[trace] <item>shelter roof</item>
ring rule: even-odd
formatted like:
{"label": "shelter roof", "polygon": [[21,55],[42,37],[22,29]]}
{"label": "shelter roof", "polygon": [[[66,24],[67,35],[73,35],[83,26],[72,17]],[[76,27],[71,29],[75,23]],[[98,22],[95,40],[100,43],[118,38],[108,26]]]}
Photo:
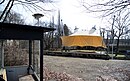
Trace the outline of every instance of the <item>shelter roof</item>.
{"label": "shelter roof", "polygon": [[43,35],[41,35],[45,32],[54,31],[55,29],[54,28],[40,27],[36,26],[24,25],[17,24],[7,23],[0,23],[0,39],[8,39],[23,40],[39,40],[43,38]]}

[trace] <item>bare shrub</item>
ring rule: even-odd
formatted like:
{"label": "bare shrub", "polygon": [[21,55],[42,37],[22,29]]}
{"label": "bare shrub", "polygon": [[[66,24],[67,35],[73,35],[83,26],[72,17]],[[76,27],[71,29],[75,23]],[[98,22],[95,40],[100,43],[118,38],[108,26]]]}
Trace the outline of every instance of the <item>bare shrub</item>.
{"label": "bare shrub", "polygon": [[27,50],[24,50],[18,47],[20,46],[16,44],[17,43],[13,41],[11,45],[7,45],[9,44],[5,45],[4,52],[5,50],[4,58],[5,58],[4,62],[5,60],[5,66],[13,66],[22,65],[26,65],[28,62],[28,57],[27,53],[28,55]]}

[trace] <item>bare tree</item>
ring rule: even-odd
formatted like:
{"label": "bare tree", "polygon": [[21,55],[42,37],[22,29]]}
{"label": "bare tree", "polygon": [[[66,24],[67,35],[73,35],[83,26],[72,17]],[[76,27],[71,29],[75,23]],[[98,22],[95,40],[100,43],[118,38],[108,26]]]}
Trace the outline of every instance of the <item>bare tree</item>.
{"label": "bare tree", "polygon": [[117,37],[117,41],[116,50],[116,55],[115,55],[116,57],[118,53],[119,43],[121,36],[122,36],[128,33],[129,30],[125,30],[128,29],[129,29],[130,24],[130,20],[129,16],[130,16],[129,12],[127,13],[126,13],[122,11],[120,11],[119,13],[118,11],[116,18],[115,17],[114,28],[115,26],[114,30],[117,32],[115,36]]}
{"label": "bare tree", "polygon": [[[65,36],[63,35],[68,36],[71,32],[67,25],[65,24],[63,25],[63,29],[61,24],[63,24],[62,22],[59,27],[59,29],[58,28],[58,26],[53,23],[50,23],[50,25],[47,25],[50,27],[58,29],[56,30],[54,31],[56,32],[50,32],[44,33],[44,40],[43,38],[44,41],[45,49],[49,49],[54,47],[51,45],[55,45],[55,47],[59,48],[58,46],[59,44],[61,48],[61,41],[60,36]],[[60,34],[61,35],[58,34],[59,32]],[[59,43],[58,41],[59,39]],[[44,21],[44,23],[45,23],[45,22]],[[59,30],[60,29],[60,32]]]}
{"label": "bare tree", "polygon": [[4,59],[5,65],[7,66],[11,66],[14,65],[12,66],[19,65],[24,65],[28,64],[28,57],[27,50],[21,50],[23,49],[19,48],[19,45],[15,42],[17,41],[13,41],[12,44],[13,45],[5,45],[5,49],[3,50],[5,50],[4,57],[7,59]]}
{"label": "bare tree", "polygon": [[[52,48],[53,48],[54,43],[55,39],[55,32],[53,31],[48,32],[44,33],[44,37],[43,41],[45,42],[43,42],[45,46],[44,45],[45,49],[44,47],[45,50]],[[50,28],[56,28],[56,24],[54,22],[54,17],[51,18],[53,19],[49,21],[51,22],[40,22],[40,26],[42,26]]]}
{"label": "bare tree", "polygon": [[[5,20],[5,22],[10,23],[21,24],[25,24],[24,19],[23,19],[21,14],[17,13],[14,11],[10,11],[10,12]],[[1,11],[0,14],[2,13]]]}
{"label": "bare tree", "polygon": [[65,36],[68,36],[70,33],[70,31],[67,25],[65,23],[64,25],[64,32]]}
{"label": "bare tree", "polygon": [[[2,40],[0,41],[3,45],[0,46],[3,48],[4,48],[4,57],[5,57],[4,61],[5,65],[18,65],[27,64],[28,62],[27,61],[28,57],[27,50],[23,49],[26,47],[22,45],[25,45],[25,42],[27,46],[27,41],[23,40],[25,41],[12,40],[8,41],[9,40]],[[6,19],[5,18],[5,22],[10,23],[21,24],[25,24],[24,19],[21,18],[21,14],[19,14],[13,11],[11,11],[8,15]],[[1,11],[0,15],[2,13]]]}
{"label": "bare tree", "polygon": [[82,6],[87,10],[85,11],[89,13],[92,12],[102,12],[103,13],[102,16],[104,17],[112,14],[123,10],[125,9],[129,9],[129,7],[128,7],[130,4],[130,0],[94,0],[90,2],[92,3],[88,3],[88,1],[86,0],[81,0],[81,2],[80,2]]}
{"label": "bare tree", "polygon": [[114,15],[116,15],[116,17],[114,21],[114,25],[113,23],[109,23],[114,27],[114,31],[112,28],[111,32],[112,30],[111,34],[113,37],[117,37],[116,53],[115,57],[116,55],[117,57],[117,54],[119,50],[118,51],[119,45],[119,41],[121,40],[119,40],[122,35],[124,35],[129,32],[129,30],[125,31],[127,28],[128,30],[129,25],[130,25],[129,21],[130,21],[129,15],[130,15],[129,7],[130,3],[130,0],[94,0],[89,3],[87,1],[89,0],[81,0],[81,2],[80,2],[82,6],[83,7],[84,7],[86,12],[89,13],[96,13],[101,14],[98,16],[104,17],[108,17],[108,16],[110,17]]}
{"label": "bare tree", "polygon": [[40,6],[39,4],[44,3],[52,3],[55,1],[49,0],[8,0],[8,2],[6,0],[2,0],[0,3],[0,6],[6,2],[7,2],[7,4],[6,4],[4,9],[1,15],[0,16],[0,21],[4,22],[7,16],[14,5],[22,5],[24,9],[26,9],[27,11],[27,9],[31,11],[33,10],[31,9],[35,10],[46,11],[50,11],[52,10],[47,10],[42,7],[43,5]]}
{"label": "bare tree", "polygon": [[44,49],[46,49],[44,50],[50,49],[55,39],[56,38],[52,37],[53,32],[52,34],[52,32],[47,32],[49,33],[44,33],[44,41],[43,39],[45,47]]}

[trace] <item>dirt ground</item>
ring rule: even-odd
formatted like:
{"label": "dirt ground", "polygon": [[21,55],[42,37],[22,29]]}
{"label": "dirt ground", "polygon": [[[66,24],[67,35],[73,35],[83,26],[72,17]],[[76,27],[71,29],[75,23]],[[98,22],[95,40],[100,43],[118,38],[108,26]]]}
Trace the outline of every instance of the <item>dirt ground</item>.
{"label": "dirt ground", "polygon": [[45,55],[44,58],[44,64],[49,70],[63,73],[64,72],[68,74],[72,75],[76,77],[81,78],[85,81],[130,81],[130,61],[128,60],[108,60],[94,59],[80,58],[66,57],[50,56]]}

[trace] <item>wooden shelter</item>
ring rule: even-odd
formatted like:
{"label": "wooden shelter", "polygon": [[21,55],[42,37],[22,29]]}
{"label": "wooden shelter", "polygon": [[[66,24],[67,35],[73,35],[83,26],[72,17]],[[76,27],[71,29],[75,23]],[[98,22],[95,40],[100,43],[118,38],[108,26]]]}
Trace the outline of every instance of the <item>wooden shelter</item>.
{"label": "wooden shelter", "polygon": [[16,24],[4,23],[0,23],[0,40],[9,40],[7,39],[12,40],[28,40],[29,42],[29,62],[28,69],[26,69],[28,74],[30,74],[30,70],[31,71],[34,73],[35,73],[32,66],[32,41],[35,40],[39,40],[40,42],[40,58],[39,56],[40,60],[40,80],[39,77],[34,78],[37,80],[35,81],[43,81],[43,51],[44,53],[43,48],[43,38],[44,40],[43,33],[46,32],[52,31],[56,30],[52,28],[40,27],[36,26],[22,25]]}

